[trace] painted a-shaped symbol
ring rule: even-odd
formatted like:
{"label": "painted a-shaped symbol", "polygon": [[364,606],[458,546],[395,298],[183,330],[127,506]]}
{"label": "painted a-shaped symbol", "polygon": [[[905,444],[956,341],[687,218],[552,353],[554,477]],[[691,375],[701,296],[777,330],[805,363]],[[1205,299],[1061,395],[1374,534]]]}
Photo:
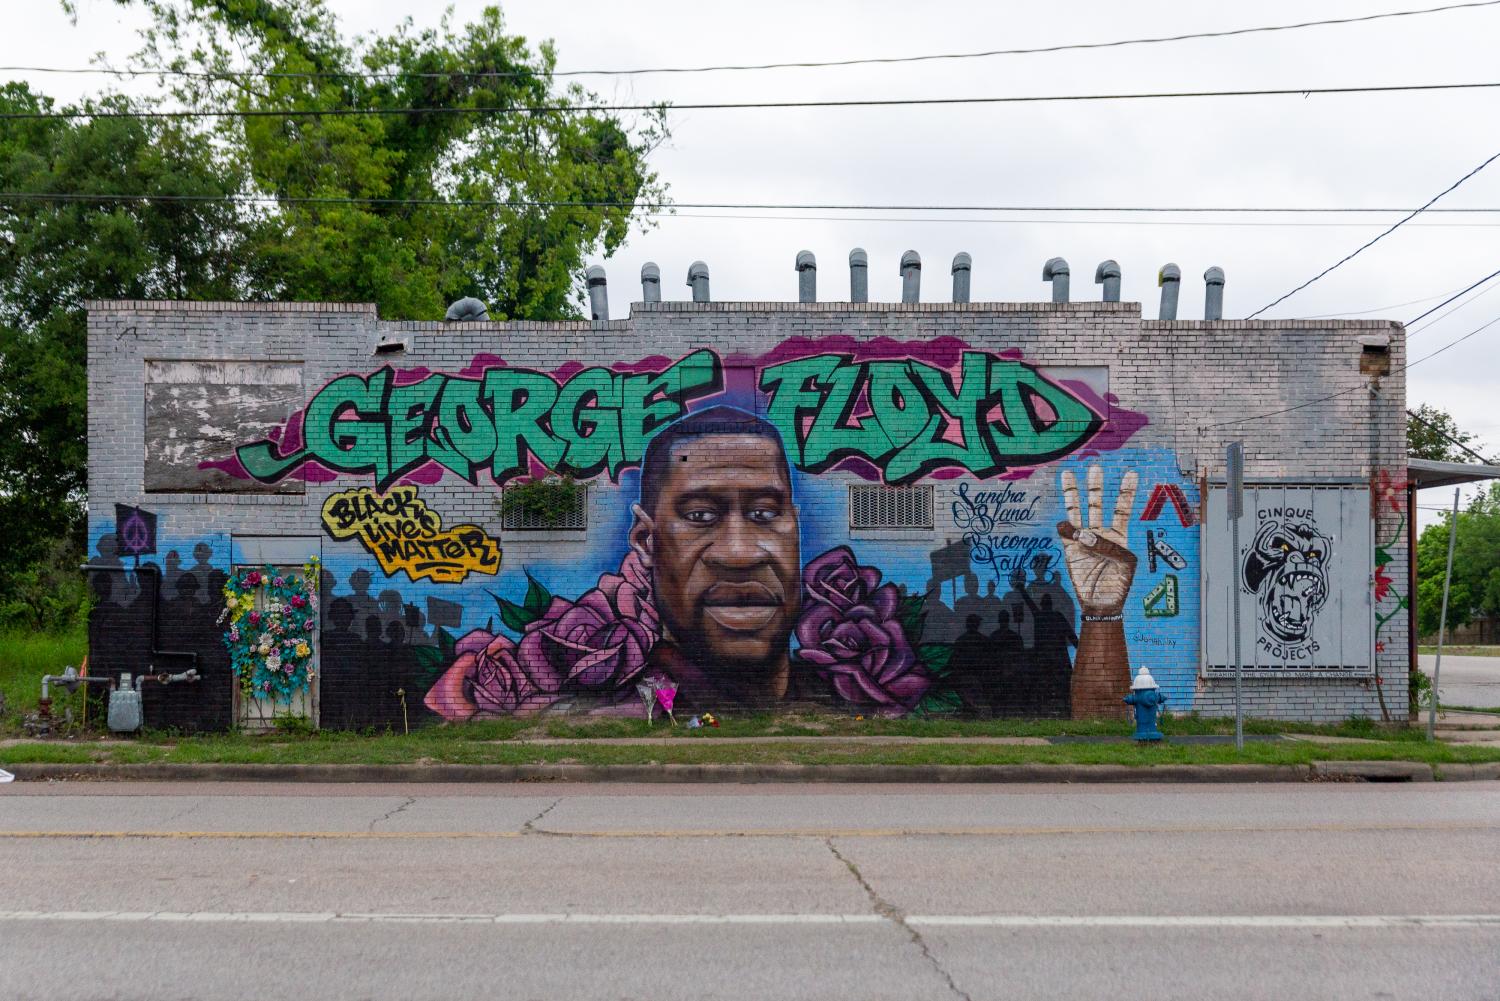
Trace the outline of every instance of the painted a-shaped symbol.
{"label": "painted a-shaped symbol", "polygon": [[1195,516],[1192,508],[1180,486],[1169,483],[1161,483],[1154,487],[1140,516],[1141,521],[1155,521],[1161,513],[1166,502],[1170,501],[1180,522],[1183,527],[1191,527],[1195,522]]}

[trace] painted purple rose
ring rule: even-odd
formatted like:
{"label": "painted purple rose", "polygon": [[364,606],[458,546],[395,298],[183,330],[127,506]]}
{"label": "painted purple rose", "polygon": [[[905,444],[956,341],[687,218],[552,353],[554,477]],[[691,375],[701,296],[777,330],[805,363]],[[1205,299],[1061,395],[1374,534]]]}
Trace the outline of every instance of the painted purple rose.
{"label": "painted purple rose", "polygon": [[518,647],[518,656],[526,663],[541,662],[567,680],[588,688],[623,686],[643,669],[659,634],[659,620],[649,593],[649,576],[633,551],[621,566],[619,574],[602,574],[598,585],[571,602],[555,597],[539,619],[527,625]]}
{"label": "painted purple rose", "polygon": [[796,627],[800,658],[816,667],[831,683],[839,697],[846,701],[896,715],[910,710],[922,699],[933,680],[920,665],[897,617],[899,594],[893,584],[881,584],[878,569],[858,566],[848,548],[840,547],[813,560],[804,570],[804,609]]}
{"label": "painted purple rose", "polygon": [[807,564],[803,570],[804,608],[819,603],[826,604],[842,613],[867,602],[880,585],[881,573],[875,567],[860,566],[849,547],[837,547],[826,552]]}
{"label": "painted purple rose", "polygon": [[460,720],[482,715],[525,715],[540,711],[556,700],[563,678],[545,662],[526,663],[518,656],[516,647],[509,638],[476,628],[457,641],[454,662],[423,698],[428,708],[449,720]]}

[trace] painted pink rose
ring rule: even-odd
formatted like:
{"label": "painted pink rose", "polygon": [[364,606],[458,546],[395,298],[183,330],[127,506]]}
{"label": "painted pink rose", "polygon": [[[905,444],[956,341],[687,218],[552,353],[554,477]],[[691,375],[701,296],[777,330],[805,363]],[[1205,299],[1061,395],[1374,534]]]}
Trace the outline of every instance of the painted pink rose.
{"label": "painted pink rose", "polygon": [[835,547],[804,566],[803,574],[804,608],[822,602],[843,613],[867,602],[880,585],[881,572],[874,567],[860,566],[849,547]]}
{"label": "painted pink rose", "polygon": [[447,719],[458,720],[487,715],[526,715],[540,711],[556,700],[564,678],[544,662],[524,662],[517,654],[516,645],[509,639],[477,628],[456,642],[454,662],[423,698],[427,707]]}
{"label": "painted pink rose", "polygon": [[880,584],[880,573],[876,568],[858,566],[848,548],[840,547],[810,562],[804,570],[804,609],[795,630],[800,645],[798,656],[818,669],[844,701],[890,713],[902,713],[914,707],[930,687],[933,679],[920,665],[897,617],[899,594],[893,584]]}
{"label": "painted pink rose", "polygon": [[526,626],[517,651],[524,664],[541,663],[567,680],[589,688],[624,685],[642,670],[658,636],[656,612],[646,592],[630,582],[628,575],[605,574],[599,584],[572,602],[555,597],[541,617]]}

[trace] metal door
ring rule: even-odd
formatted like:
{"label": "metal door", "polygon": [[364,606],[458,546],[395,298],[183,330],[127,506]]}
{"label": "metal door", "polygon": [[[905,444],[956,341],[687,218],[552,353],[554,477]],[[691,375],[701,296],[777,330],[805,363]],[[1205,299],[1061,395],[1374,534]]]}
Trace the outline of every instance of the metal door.
{"label": "metal door", "polygon": [[1205,673],[1212,675],[1233,674],[1233,588],[1240,589],[1242,669],[1246,675],[1265,677],[1321,676],[1366,677],[1373,675],[1374,627],[1372,591],[1374,539],[1368,486],[1350,485],[1246,485],[1239,552],[1232,555],[1224,486],[1211,486],[1203,526],[1203,644]]}

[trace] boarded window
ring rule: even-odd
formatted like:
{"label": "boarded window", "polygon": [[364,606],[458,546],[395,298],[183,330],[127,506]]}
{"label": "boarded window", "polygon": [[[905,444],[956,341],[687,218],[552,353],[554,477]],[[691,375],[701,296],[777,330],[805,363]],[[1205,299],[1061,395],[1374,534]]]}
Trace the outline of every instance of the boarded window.
{"label": "boarded window", "polygon": [[303,493],[303,479],[290,477],[276,484],[265,484],[245,476],[233,453],[238,445],[272,436],[304,404],[301,362],[201,361],[148,360],[145,365],[145,447],[144,488],[149,492],[268,493]]}
{"label": "boarded window", "polygon": [[862,484],[849,487],[849,522],[851,529],[930,529],[934,528],[932,487],[927,485],[909,486],[890,486],[874,484]]}

